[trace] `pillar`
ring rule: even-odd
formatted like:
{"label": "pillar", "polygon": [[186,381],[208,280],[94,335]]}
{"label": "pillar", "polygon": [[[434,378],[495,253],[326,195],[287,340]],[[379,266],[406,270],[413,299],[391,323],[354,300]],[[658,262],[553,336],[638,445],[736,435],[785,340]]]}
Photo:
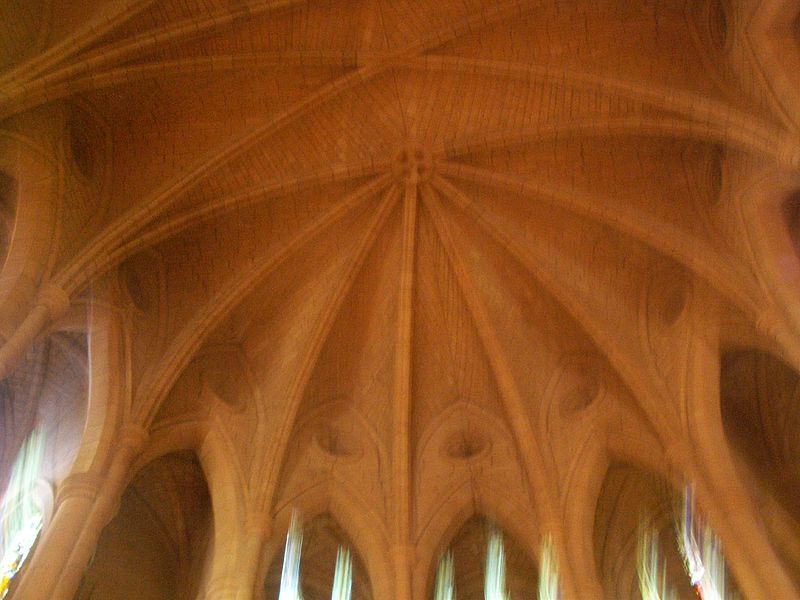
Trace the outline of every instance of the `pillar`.
{"label": "pillar", "polygon": [[720,405],[719,376],[719,346],[715,323],[710,322],[708,307],[714,306],[712,300],[704,297],[694,309],[695,314],[690,342],[685,403],[686,417],[687,471],[693,481],[699,505],[722,542],[723,551],[742,591],[749,598],[794,598],[798,596],[793,583],[783,568],[770,543],[758,509],[737,469],[723,429]]}
{"label": "pillar", "polygon": [[99,485],[84,475],[63,487],[67,495],[59,503],[53,520],[40,544],[30,570],[26,572],[18,588],[14,593],[14,600],[69,600],[73,598],[103,530],[118,509],[120,500],[127,484],[131,466],[141,450],[148,435],[141,427],[127,426],[121,430],[118,444],[105,475],[100,478]]}
{"label": "pillar", "polygon": [[59,556],[58,566],[51,567],[56,573],[55,581],[46,582],[31,580],[24,595],[20,589],[14,597],[27,600],[72,600],[103,530],[117,511],[122,494],[127,484],[131,466],[141,450],[146,438],[146,433],[142,428],[135,426],[127,426],[121,429],[118,446],[112,457],[110,466],[88,511],[76,512],[69,519],[81,519],[80,523],[71,523],[69,531],[78,534],[63,538],[63,544],[69,545],[67,557],[63,551]]}
{"label": "pillar", "polygon": [[13,589],[12,599],[44,600],[55,586],[68,559],[74,545],[90,512],[100,488],[100,479],[96,476],[86,473],[79,473],[70,476],[62,483],[58,490],[53,518],[44,531],[28,564],[19,575],[21,579]]}
{"label": "pillar", "polygon": [[210,566],[210,576],[205,597],[206,600],[251,600],[258,585],[257,577],[260,572],[260,560],[264,543],[272,529],[271,520],[267,514],[259,512],[252,512],[246,516],[243,523],[231,523],[217,522],[216,517],[214,526],[215,538],[212,562]]}

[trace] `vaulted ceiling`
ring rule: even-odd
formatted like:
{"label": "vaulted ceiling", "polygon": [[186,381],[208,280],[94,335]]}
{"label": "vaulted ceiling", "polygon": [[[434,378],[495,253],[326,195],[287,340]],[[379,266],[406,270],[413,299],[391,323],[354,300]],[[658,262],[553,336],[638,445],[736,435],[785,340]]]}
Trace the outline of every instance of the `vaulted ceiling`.
{"label": "vaulted ceiling", "polygon": [[[709,467],[708,432],[724,431],[721,417],[696,429],[698,380],[719,379],[719,354],[729,348],[748,348],[778,357],[785,369],[800,368],[800,267],[796,243],[796,190],[800,188],[800,45],[796,5],[783,1],[469,0],[129,0],[125,2],[18,0],[0,5],[0,249],[7,251],[0,282],[0,369],[10,382],[37,378],[36,336],[88,334],[88,395],[106,407],[88,412],[100,424],[71,445],[81,447],[77,469],[90,469],[107,442],[97,431],[113,423],[138,423],[152,434],[151,456],[183,446],[198,430],[221,438],[242,502],[280,521],[294,505],[352,503],[384,547],[413,547],[397,560],[409,570],[415,595],[425,595],[435,558],[473,511],[500,521],[534,561],[542,534],[553,530],[565,554],[570,588],[595,591],[604,584],[592,557],[594,522],[613,523],[615,484],[624,489],[628,467],[608,464],[635,463],[676,484]],[[83,410],[62,417],[66,432],[85,419]],[[112,320],[121,333],[112,342],[100,335]],[[112,382],[92,383],[92,373],[120,373]],[[741,566],[742,587],[761,589]],[[362,550],[367,571],[382,561]],[[65,403],[75,385],[51,392]]]}

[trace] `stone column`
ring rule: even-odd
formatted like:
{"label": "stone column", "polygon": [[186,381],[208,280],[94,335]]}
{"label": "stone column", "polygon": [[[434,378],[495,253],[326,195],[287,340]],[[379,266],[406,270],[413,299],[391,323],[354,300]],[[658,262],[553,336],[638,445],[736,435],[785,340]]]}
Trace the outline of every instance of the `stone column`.
{"label": "stone column", "polygon": [[118,510],[120,500],[126,486],[131,466],[141,450],[147,436],[145,429],[135,426],[125,426],[120,433],[119,444],[112,458],[111,463],[91,508],[76,539],[72,539],[72,549],[51,594],[37,592],[37,595],[25,596],[25,600],[72,600],[104,528]]}
{"label": "stone column", "polygon": [[58,490],[53,518],[44,531],[28,564],[20,574],[21,578],[17,586],[13,587],[12,599],[46,600],[55,586],[72,551],[75,541],[79,536],[94,503],[100,487],[100,477],[87,473],[80,473],[69,476],[61,485]]}
{"label": "stone column", "polygon": [[414,549],[411,545],[405,544],[397,544],[392,549],[392,557],[393,561],[395,582],[394,581],[395,600],[411,600],[412,596],[411,579],[411,564],[413,564],[414,553]]}
{"label": "stone column", "polygon": [[264,542],[270,534],[272,527],[271,520],[268,515],[261,513],[253,513],[247,516],[244,523],[232,524],[215,522],[215,540],[213,558],[210,567],[211,573],[205,596],[205,600],[250,600],[256,597],[255,591],[260,583],[255,580],[260,572],[260,563]]}
{"label": "stone column", "polygon": [[[566,499],[563,513],[566,517],[563,523],[543,524],[542,530],[545,534],[549,531],[553,536],[553,547],[558,563],[559,587],[563,598],[602,598],[603,590],[595,568],[593,543],[594,525],[597,497],[593,494],[589,496],[587,488],[582,485]],[[541,569],[542,555],[538,556]],[[579,480],[578,476],[571,481]],[[593,468],[597,466],[589,462]]]}
{"label": "stone column", "polygon": [[736,467],[723,427],[720,406],[719,373],[719,348],[714,323],[709,323],[706,314],[706,307],[714,305],[708,300],[697,307],[690,344],[686,397],[687,431],[687,444],[690,463],[687,468],[693,479],[699,505],[722,542],[722,550],[744,594],[749,598],[798,598],[794,584],[783,568],[770,543],[758,509]]}

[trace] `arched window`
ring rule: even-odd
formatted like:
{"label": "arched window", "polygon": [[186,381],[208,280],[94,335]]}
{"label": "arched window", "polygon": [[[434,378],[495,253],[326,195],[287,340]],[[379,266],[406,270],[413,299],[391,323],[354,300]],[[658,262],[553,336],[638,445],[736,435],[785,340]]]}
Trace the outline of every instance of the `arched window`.
{"label": "arched window", "polygon": [[[440,563],[439,578],[440,583],[442,569],[452,569],[452,576],[456,600],[496,600],[537,598],[539,577],[536,565],[522,546],[495,524],[483,516],[476,515],[465,522],[452,539],[444,558],[445,564]],[[435,597],[437,585],[435,581],[431,597]],[[452,567],[445,566],[452,560]]]}
{"label": "arched window", "polygon": [[286,563],[299,557],[299,591],[303,600],[331,600],[334,588],[343,588],[342,579],[348,577],[344,570],[343,552],[350,552],[350,600],[372,600],[373,596],[367,571],[361,558],[347,535],[332,516],[326,513],[318,515],[304,523],[301,516],[298,512],[295,517],[295,532],[287,536],[287,544],[292,544],[291,538],[300,545],[292,558],[292,551],[278,553],[273,560],[268,571],[264,588],[264,599],[275,600],[286,595],[281,593],[282,572],[291,567]]}
{"label": "arched window", "polygon": [[0,382],[0,488],[3,508],[1,540],[3,589],[8,586],[13,594],[15,573],[21,569],[39,530],[46,526],[52,507],[54,489],[69,473],[77,452],[85,422],[87,373],[86,368],[86,336],[81,332],[63,332],[56,332],[35,344],[12,375]]}
{"label": "arched window", "polygon": [[680,492],[658,475],[630,465],[615,463],[608,470],[598,499],[595,517],[594,548],[597,572],[604,591],[604,597],[610,600],[691,600],[699,597],[705,600],[728,600],[738,597],[735,582],[726,574],[723,557],[716,538],[700,518],[689,487]]}
{"label": "arched window", "polygon": [[29,436],[20,449],[13,467],[10,480],[7,484],[0,508],[0,598],[5,597],[13,578],[22,566],[34,544],[42,527],[45,514],[39,490],[39,480],[41,475],[44,452],[44,436],[42,430],[37,428]]}

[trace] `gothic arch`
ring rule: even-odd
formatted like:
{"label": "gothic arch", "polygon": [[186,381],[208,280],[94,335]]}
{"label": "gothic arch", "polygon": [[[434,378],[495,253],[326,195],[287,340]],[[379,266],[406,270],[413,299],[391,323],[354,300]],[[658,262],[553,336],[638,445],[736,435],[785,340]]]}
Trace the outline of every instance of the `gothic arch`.
{"label": "gothic arch", "polygon": [[497,499],[486,487],[474,486],[468,480],[454,488],[417,537],[414,588],[417,597],[427,597],[433,588],[439,557],[445,553],[449,545],[459,532],[471,519],[482,518],[495,524],[514,539],[530,560],[536,562],[539,558],[539,546],[544,534],[539,524],[535,522],[532,509],[511,498]]}
{"label": "gothic arch", "polygon": [[[274,591],[280,579],[280,567],[283,557],[282,552],[292,510],[299,510],[304,522],[304,544],[307,526],[313,528],[316,521],[325,527],[336,531],[337,543],[349,546],[354,557],[354,600],[390,597],[391,568],[386,559],[388,552],[388,543],[382,523],[351,490],[347,490],[345,485],[321,484],[309,489],[278,510],[273,522],[273,534],[264,549],[261,571],[263,575],[257,578],[260,589],[266,590],[265,586]],[[324,553],[325,564],[304,564],[301,556],[301,582],[304,568],[324,570],[332,577],[332,560],[335,556],[335,548],[332,553]],[[316,584],[318,594],[324,591],[330,594],[330,586]],[[308,554],[304,545],[303,556]]]}
{"label": "gothic arch", "polygon": [[485,573],[486,548],[490,529],[497,529],[503,538],[506,563],[506,582],[512,598],[524,598],[535,597],[538,579],[537,554],[532,554],[528,539],[522,542],[503,526],[502,521],[487,518],[483,512],[476,511],[451,523],[459,526],[444,540],[445,544],[439,554],[434,557],[426,581],[425,595],[419,597],[432,597],[439,557],[447,551],[452,551],[454,564],[454,579],[458,597],[467,600],[478,600],[482,598]]}
{"label": "gothic arch", "polygon": [[651,528],[658,534],[660,553],[666,567],[667,581],[682,600],[689,600],[695,596],[684,570],[678,547],[674,523],[679,505],[679,497],[670,483],[659,475],[625,463],[611,462],[605,475],[596,504],[593,540],[595,566],[603,589],[604,597],[610,600],[638,600],[640,594],[636,569],[640,527]]}
{"label": "gothic arch", "polygon": [[[27,137],[5,130],[0,130],[0,170],[8,179],[8,198],[14,193],[12,221],[5,226],[10,226],[0,281],[0,334],[7,338],[10,330],[19,323],[52,265],[57,244],[53,242],[58,236],[59,197],[61,182],[54,149],[46,147],[49,141],[46,133],[37,132],[41,137],[38,143]],[[46,244],[40,240],[49,240]]]}
{"label": "gothic arch", "polygon": [[720,401],[723,426],[727,442],[731,448],[738,470],[759,507],[760,513],[774,548],[796,581],[800,581],[800,546],[797,541],[800,530],[800,443],[800,411],[797,406],[800,395],[800,374],[782,360],[766,352],[750,348],[730,348],[723,352],[720,363]]}
{"label": "gothic arch", "polygon": [[189,450],[162,455],[143,467],[130,482],[122,496],[119,511],[103,531],[93,558],[83,578],[75,599],[90,600],[112,597],[160,600],[194,600],[199,589],[213,531],[211,501],[203,470],[195,454]]}

